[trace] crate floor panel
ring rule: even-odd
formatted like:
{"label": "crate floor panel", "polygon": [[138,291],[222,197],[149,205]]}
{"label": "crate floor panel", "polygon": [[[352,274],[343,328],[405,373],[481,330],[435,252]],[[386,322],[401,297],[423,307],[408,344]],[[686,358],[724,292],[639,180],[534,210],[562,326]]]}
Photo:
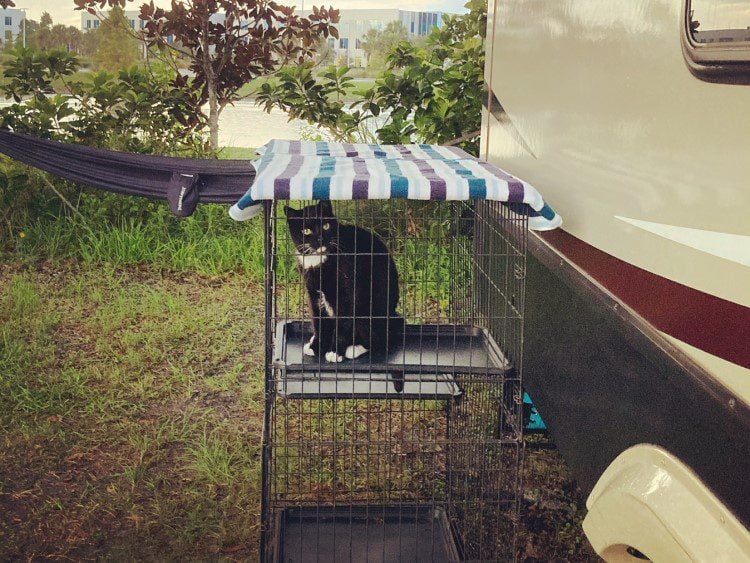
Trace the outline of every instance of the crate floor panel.
{"label": "crate floor panel", "polygon": [[277,391],[280,396],[288,398],[298,398],[313,397],[322,399],[343,398],[361,398],[380,399],[393,398],[435,400],[442,400],[455,398],[461,395],[461,390],[451,374],[407,375],[397,377],[384,373],[369,374],[358,372],[342,372],[325,375],[307,372],[288,373],[277,384]]}
{"label": "crate floor panel", "polygon": [[453,377],[459,373],[478,373],[492,375],[499,375],[509,370],[509,364],[497,345],[485,330],[476,327],[457,325],[406,325],[404,336],[386,355],[366,354],[356,359],[333,364],[318,356],[308,356],[303,353],[303,346],[313,336],[310,322],[287,321],[277,324],[274,346],[274,366],[281,369],[281,379],[277,386],[277,392],[285,397],[352,398],[383,398],[388,397],[445,399],[459,396],[461,392]]}
{"label": "crate floor panel", "polygon": [[342,561],[380,563],[402,562],[406,563],[449,562],[459,561],[458,553],[444,509],[431,506],[411,507],[383,506],[356,507],[339,506],[335,508],[324,507],[288,508],[279,515],[277,522],[277,546],[275,561],[289,563],[309,563],[325,561]]}

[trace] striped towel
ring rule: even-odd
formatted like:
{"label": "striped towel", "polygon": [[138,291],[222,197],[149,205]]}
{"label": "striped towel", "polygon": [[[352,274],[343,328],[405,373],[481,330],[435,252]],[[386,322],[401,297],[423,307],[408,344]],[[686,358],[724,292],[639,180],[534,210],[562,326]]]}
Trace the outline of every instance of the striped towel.
{"label": "striped towel", "polygon": [[536,189],[493,165],[472,156],[458,148],[433,145],[385,145],[273,140],[258,150],[260,158],[254,162],[257,172],[254,183],[246,193],[229,211],[235,220],[246,220],[260,213],[260,206],[256,204],[262,200],[336,200],[404,198],[424,200],[458,200],[483,199],[507,202],[515,212],[529,215],[529,227],[535,230],[550,230],[559,226],[563,221],[545,202]]}

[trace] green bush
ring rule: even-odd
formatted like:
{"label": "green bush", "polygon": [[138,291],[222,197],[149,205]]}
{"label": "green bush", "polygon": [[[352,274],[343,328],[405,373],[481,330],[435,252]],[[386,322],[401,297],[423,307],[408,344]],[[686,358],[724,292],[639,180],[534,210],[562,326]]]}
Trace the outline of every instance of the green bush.
{"label": "green bush", "polygon": [[[70,257],[119,264],[146,262],[177,269],[194,269],[210,273],[238,269],[249,271],[258,270],[258,262],[243,247],[252,248],[251,229],[240,230],[221,206],[202,206],[193,218],[181,221],[174,217],[163,202],[111,194],[75,184],[28,167],[11,159],[0,157],[0,234],[0,250],[31,258],[61,259]],[[208,153],[201,131],[205,123],[190,111],[195,102],[184,92],[171,86],[172,76],[168,70],[131,67],[116,74],[96,73],[83,82],[75,74],[80,65],[77,57],[63,51],[37,51],[17,48],[5,61],[3,94],[16,100],[14,104],[0,110],[0,126],[45,138],[131,152],[189,156]],[[67,86],[67,95],[49,93],[53,81],[61,81]],[[259,253],[262,273],[262,247]]]}

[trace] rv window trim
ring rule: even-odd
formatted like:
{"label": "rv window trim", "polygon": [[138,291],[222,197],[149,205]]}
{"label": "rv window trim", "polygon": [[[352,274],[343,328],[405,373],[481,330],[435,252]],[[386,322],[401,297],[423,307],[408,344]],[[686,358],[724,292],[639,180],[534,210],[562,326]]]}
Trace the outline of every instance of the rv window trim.
{"label": "rv window trim", "polygon": [[702,44],[695,41],[690,30],[690,23],[691,0],[684,0],[683,5],[681,41],[683,54],[690,71],[698,78],[712,82],[750,84],[750,42],[743,42],[739,44]]}

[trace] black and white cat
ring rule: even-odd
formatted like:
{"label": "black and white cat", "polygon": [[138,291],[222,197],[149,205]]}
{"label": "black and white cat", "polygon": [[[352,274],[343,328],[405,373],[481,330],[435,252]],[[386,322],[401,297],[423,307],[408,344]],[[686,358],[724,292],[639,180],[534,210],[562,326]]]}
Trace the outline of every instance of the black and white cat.
{"label": "black and white cat", "polygon": [[304,346],[304,353],[311,356],[322,354],[328,362],[340,362],[346,359],[354,359],[368,352],[382,354],[398,342],[404,326],[403,318],[396,312],[399,296],[398,271],[386,245],[378,236],[363,228],[337,222],[330,201],[322,201],[316,205],[308,206],[300,210],[285,207],[290,234],[296,248],[296,253],[304,278],[313,320],[314,335]]}

